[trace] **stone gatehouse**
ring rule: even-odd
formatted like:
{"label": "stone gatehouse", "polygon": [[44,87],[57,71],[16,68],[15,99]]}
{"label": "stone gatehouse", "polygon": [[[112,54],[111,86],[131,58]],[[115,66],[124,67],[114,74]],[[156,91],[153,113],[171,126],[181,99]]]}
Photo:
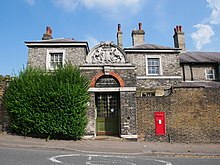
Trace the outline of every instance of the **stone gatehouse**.
{"label": "stone gatehouse", "polygon": [[86,63],[80,66],[83,73],[90,77],[91,82],[89,92],[90,92],[91,100],[89,108],[89,121],[87,132],[92,135],[119,135],[125,138],[137,138],[137,129],[136,122],[137,120],[136,116],[137,112],[135,95],[136,91],[136,77],[135,66],[127,61],[126,55],[124,51],[120,48],[114,44],[110,42],[103,42],[98,45],[94,47],[86,57]]}
{"label": "stone gatehouse", "polygon": [[[220,139],[219,135],[220,119],[219,113],[220,105],[216,98],[219,97],[219,90],[220,86],[218,81],[220,70],[218,71],[220,61],[216,60],[213,64],[209,63],[209,70],[207,70],[207,61],[198,60],[200,68],[201,81],[186,81],[186,67],[194,65],[194,62],[188,56],[193,54],[186,52],[185,47],[184,34],[180,25],[174,28],[174,47],[169,47],[145,43],[145,32],[142,28],[142,24],[140,22],[137,30],[132,30],[132,46],[127,48],[123,48],[121,25],[118,25],[117,38],[117,44],[110,42],[101,42],[90,50],[87,42],[63,38],[53,39],[51,27],[47,27],[46,31],[41,40],[24,42],[28,48],[28,66],[37,67],[50,71],[55,69],[59,65],[64,65],[67,61],[80,67],[82,74],[86,75],[90,80],[90,101],[88,104],[88,116],[89,122],[86,129],[86,136],[92,137],[101,135],[118,136],[123,138],[144,140],[151,141],[157,140],[164,141],[208,142],[219,143]],[[191,67],[190,72],[195,75],[198,70]],[[214,56],[220,58],[220,53],[215,53]]]}
{"label": "stone gatehouse", "polygon": [[88,113],[89,123],[87,127],[86,134],[91,136],[104,135],[117,135],[124,138],[134,139],[138,139],[137,122],[137,110],[136,95],[147,96],[163,96],[168,95],[170,90],[173,85],[177,85],[181,80],[181,75],[179,61],[179,49],[144,43],[144,36],[145,32],[142,28],[142,24],[140,22],[138,30],[132,30],[132,47],[128,48],[122,48],[122,37],[121,26],[118,25],[117,39],[118,41],[117,45],[112,42],[102,42],[90,50],[87,42],[71,40],[72,39],[52,39],[52,31],[50,27],[47,27],[46,32],[43,36],[41,41],[33,41],[25,42],[28,49],[28,65],[35,67],[39,67],[48,70],[55,70],[57,65],[62,65],[67,61],[80,67],[83,74],[90,78],[91,81],[89,90],[91,99],[89,103],[89,109]]}

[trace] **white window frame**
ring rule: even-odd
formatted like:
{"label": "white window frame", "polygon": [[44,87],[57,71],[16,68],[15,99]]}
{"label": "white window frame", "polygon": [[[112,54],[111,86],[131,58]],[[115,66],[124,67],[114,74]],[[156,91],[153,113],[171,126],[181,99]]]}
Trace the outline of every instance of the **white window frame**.
{"label": "white window frame", "polygon": [[[206,80],[215,80],[215,70],[213,69],[205,69],[205,76]],[[208,70],[209,72],[210,70],[214,73],[212,74],[208,74]],[[207,77],[209,76],[212,75],[214,77],[212,78]]]}
{"label": "white window frame", "polygon": [[[149,76],[158,76],[163,75],[162,72],[163,74],[162,70],[162,67],[161,56],[155,55],[156,56],[152,55],[150,56],[148,55],[147,54],[145,62],[146,64],[146,75]],[[148,59],[159,59],[159,74],[149,74],[148,71]]]}
{"label": "white window frame", "polygon": [[53,70],[55,69],[50,66],[51,58],[51,53],[62,53],[63,54],[62,63],[63,67],[65,63],[65,50],[55,49],[50,49],[52,50],[47,50],[46,65],[46,69],[49,70]]}

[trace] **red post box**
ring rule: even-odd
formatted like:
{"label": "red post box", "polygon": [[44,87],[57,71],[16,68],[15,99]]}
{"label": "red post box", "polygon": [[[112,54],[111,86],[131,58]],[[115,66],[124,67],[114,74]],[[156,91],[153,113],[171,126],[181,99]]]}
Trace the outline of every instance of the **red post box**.
{"label": "red post box", "polygon": [[165,126],[165,112],[155,112],[155,124],[156,132],[155,130],[156,134],[157,135],[165,135],[166,131]]}

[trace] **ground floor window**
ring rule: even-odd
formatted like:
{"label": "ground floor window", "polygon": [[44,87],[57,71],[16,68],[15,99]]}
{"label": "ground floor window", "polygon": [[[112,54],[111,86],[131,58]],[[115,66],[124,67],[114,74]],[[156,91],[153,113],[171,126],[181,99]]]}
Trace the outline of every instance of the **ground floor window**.
{"label": "ground floor window", "polygon": [[205,72],[207,81],[208,80],[214,80],[215,78],[215,74],[214,69],[206,69]]}

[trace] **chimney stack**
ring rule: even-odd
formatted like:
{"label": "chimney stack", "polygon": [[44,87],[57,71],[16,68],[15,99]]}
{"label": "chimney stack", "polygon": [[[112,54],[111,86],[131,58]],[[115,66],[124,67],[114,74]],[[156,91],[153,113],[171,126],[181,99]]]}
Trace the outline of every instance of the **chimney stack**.
{"label": "chimney stack", "polygon": [[48,40],[52,39],[52,30],[48,25],[46,28],[46,32],[47,33],[43,34],[42,40]]}
{"label": "chimney stack", "polygon": [[118,24],[117,38],[117,45],[121,48],[123,48],[122,37],[121,24]]}
{"label": "chimney stack", "polygon": [[176,26],[174,29],[174,36],[173,34],[174,42],[174,47],[176,48],[180,48],[181,50],[181,52],[186,52],[185,40],[184,33],[182,30],[182,26]]}
{"label": "chimney stack", "polygon": [[144,40],[145,36],[145,32],[146,31],[142,30],[142,23],[139,23],[139,29],[137,30],[133,30],[131,36],[132,34],[132,46],[134,46],[142,44],[146,41]]}

